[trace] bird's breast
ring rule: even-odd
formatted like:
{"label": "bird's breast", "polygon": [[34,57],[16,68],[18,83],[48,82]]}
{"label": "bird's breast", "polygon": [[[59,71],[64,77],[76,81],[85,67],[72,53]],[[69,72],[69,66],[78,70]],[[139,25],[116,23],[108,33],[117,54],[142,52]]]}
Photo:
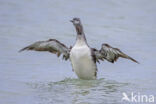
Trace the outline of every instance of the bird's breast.
{"label": "bird's breast", "polygon": [[70,53],[70,58],[72,65],[73,68],[78,77],[82,79],[95,79],[96,77],[95,78],[96,68],[96,64],[93,62],[91,53],[90,48],[86,45],[83,46],[73,47]]}

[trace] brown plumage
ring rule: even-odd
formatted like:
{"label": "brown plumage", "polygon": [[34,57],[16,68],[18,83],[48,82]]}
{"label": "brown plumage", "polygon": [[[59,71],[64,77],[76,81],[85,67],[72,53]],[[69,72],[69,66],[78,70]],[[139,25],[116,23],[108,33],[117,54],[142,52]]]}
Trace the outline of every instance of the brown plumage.
{"label": "brown plumage", "polygon": [[63,59],[67,60],[69,57],[69,55],[70,49],[68,48],[63,44],[57,40],[55,39],[50,39],[46,41],[39,41],[32,44],[20,50],[19,52],[21,52],[25,50],[29,50],[40,51],[47,51],[55,54],[59,57],[62,53],[63,55]]}
{"label": "brown plumage", "polygon": [[105,59],[110,62],[114,63],[116,61],[118,61],[116,60],[120,57],[132,60],[133,62],[140,63],[131,57],[122,52],[120,49],[111,47],[110,45],[106,44],[102,44],[102,46],[100,50],[93,49],[94,53],[95,51],[97,63],[98,61],[99,63],[98,59],[102,60],[103,61]]}
{"label": "brown plumage", "polygon": [[99,60],[103,60],[102,61],[106,60],[112,63],[114,63],[120,57],[124,58],[129,59],[134,62],[138,63],[136,60],[122,52],[120,49],[111,47],[110,45],[106,44],[102,44],[100,51],[94,48],[90,48],[87,42],[83,29],[83,27],[79,18],[74,18],[71,21],[73,24],[76,30],[77,34],[76,42],[74,46],[70,46],[70,48],[67,47],[62,43],[55,39],[51,39],[44,41],[39,41],[32,44],[20,50],[19,52],[26,50],[43,51],[48,51],[48,52],[56,54],[59,57],[62,53],[63,59],[68,60],[70,57],[70,60],[72,64],[73,69],[79,78],[86,79],[96,79],[97,73],[97,67],[96,62],[100,63],[99,62]]}

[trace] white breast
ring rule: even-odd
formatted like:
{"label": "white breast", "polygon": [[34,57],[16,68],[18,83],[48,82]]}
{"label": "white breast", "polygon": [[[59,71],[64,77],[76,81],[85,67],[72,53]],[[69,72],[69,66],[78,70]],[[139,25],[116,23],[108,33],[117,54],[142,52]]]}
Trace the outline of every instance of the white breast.
{"label": "white breast", "polygon": [[72,49],[70,53],[70,58],[72,65],[73,69],[79,78],[84,79],[96,79],[96,63],[94,63],[94,60],[93,62],[90,49],[86,44],[82,45],[76,44]]}

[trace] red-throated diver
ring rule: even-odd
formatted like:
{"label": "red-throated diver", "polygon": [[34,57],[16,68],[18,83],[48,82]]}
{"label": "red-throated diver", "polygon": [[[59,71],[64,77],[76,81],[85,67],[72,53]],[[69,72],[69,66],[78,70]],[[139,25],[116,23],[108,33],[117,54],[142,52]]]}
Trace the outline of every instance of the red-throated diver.
{"label": "red-throated diver", "polygon": [[83,29],[83,27],[79,18],[74,18],[71,21],[76,29],[77,35],[76,41],[75,45],[71,48],[66,47],[66,46],[57,40],[55,39],[50,39],[46,41],[39,41],[24,48],[19,51],[20,52],[26,50],[44,51],[48,51],[52,53],[57,54],[58,58],[62,53],[63,55],[63,59],[67,60],[70,59],[73,69],[73,70],[80,79],[88,79],[86,80],[92,79],[96,79],[97,75],[97,69],[96,62],[99,62],[99,60],[106,60],[113,63],[120,57],[129,59],[137,63],[139,63],[138,62],[129,56],[120,51],[118,48],[114,48],[107,44],[102,44],[102,46],[100,50],[98,50],[94,48],[90,48],[88,44],[87,43]]}

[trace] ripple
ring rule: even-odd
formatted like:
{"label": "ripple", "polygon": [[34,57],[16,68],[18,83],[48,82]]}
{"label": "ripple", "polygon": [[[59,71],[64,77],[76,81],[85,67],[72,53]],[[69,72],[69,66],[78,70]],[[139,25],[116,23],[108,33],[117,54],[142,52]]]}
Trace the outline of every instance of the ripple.
{"label": "ripple", "polygon": [[[39,102],[41,103],[41,102],[45,104],[50,104],[54,102],[57,102],[58,104],[65,103],[79,104],[83,104],[98,103],[94,101],[98,101],[99,104],[105,101],[117,103],[118,99],[121,99],[120,95],[119,97],[117,96],[121,94],[122,90],[122,88],[129,85],[128,83],[121,83],[113,80],[109,80],[102,78],[103,79],[93,80],[86,80],[76,79],[66,78],[66,79],[56,82],[37,82],[27,83],[27,85],[33,89],[34,89],[35,92]],[[109,98],[111,97],[112,99]]]}

